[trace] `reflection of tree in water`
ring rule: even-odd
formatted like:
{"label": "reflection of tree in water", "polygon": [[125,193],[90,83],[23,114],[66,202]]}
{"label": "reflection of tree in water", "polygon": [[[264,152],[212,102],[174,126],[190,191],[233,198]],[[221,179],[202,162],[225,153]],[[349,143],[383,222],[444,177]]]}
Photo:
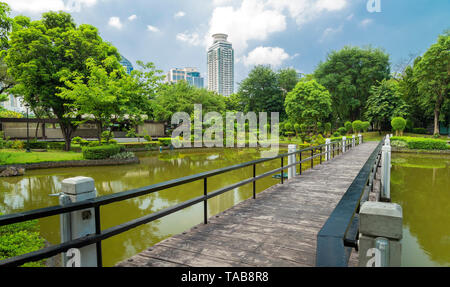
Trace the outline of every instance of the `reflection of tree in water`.
{"label": "reflection of tree in water", "polygon": [[[450,159],[443,158],[411,156],[407,158],[407,163],[416,165],[420,164],[424,168],[416,168],[401,166],[394,166],[392,172],[392,188],[393,200],[402,206],[404,215],[404,224],[408,226],[412,235],[416,237],[423,250],[429,255],[432,260],[447,266],[450,262],[450,191],[447,186],[450,186]],[[435,168],[436,165],[445,166],[445,168]]]}

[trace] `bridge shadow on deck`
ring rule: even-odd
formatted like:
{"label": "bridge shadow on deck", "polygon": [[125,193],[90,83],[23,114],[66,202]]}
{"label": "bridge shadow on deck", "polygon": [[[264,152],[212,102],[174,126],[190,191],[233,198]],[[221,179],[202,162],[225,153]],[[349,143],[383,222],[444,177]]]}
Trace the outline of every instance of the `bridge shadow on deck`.
{"label": "bridge shadow on deck", "polygon": [[205,267],[283,267],[315,266],[317,234],[361,169],[377,146],[379,142],[369,142],[358,146],[346,153],[304,172],[299,176],[283,184],[278,184],[258,194],[257,200],[249,199],[214,217],[209,219],[207,225],[200,224],[181,234],[176,235],[163,241],[131,258],[116,265],[122,267],[178,266]]}

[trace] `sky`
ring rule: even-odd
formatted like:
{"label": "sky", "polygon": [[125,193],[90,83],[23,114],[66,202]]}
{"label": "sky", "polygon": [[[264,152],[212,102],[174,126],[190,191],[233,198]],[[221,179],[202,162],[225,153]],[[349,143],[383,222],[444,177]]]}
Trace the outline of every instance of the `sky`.
{"label": "sky", "polygon": [[419,55],[425,52],[443,31],[450,28],[450,1],[446,0],[0,0],[8,3],[12,9],[12,17],[21,14],[39,20],[42,13],[51,10],[63,10],[71,13],[78,24],[90,24],[96,26],[104,40],[113,44],[127,58],[135,65],[135,61],[152,62],[165,73],[171,68],[196,67],[207,78],[206,51],[211,42],[211,35],[215,33],[227,33],[235,51],[235,90],[255,65],[262,64],[270,65],[275,69],[291,67],[304,74],[312,73],[321,61],[325,61],[328,53],[348,45],[357,46],[370,46],[384,49],[389,54],[393,66],[405,61],[412,55]]}

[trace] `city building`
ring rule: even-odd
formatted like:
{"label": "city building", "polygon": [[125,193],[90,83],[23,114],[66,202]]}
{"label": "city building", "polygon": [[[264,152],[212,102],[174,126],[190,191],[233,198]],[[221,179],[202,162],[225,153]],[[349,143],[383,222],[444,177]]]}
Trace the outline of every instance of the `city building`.
{"label": "city building", "polygon": [[181,80],[183,80],[189,83],[189,84],[198,88],[204,88],[204,79],[201,75],[196,68],[185,68],[181,69],[177,68],[173,68],[167,73],[166,78],[166,82],[175,83]]}
{"label": "city building", "polygon": [[19,113],[25,113],[26,111],[26,109],[22,102],[19,98],[12,95],[8,95],[8,97],[6,101],[0,102],[0,106],[1,106],[7,110],[13,111]]}
{"label": "city building", "polygon": [[213,34],[213,44],[208,50],[207,56],[208,76],[208,89],[214,91],[224,96],[228,96],[234,93],[234,51],[231,43],[227,41],[228,35],[224,34]]}
{"label": "city building", "polygon": [[121,55],[122,59],[121,57],[120,64],[126,69],[127,73],[128,74],[132,74],[130,73],[134,70],[133,66],[130,61],[123,56]]}

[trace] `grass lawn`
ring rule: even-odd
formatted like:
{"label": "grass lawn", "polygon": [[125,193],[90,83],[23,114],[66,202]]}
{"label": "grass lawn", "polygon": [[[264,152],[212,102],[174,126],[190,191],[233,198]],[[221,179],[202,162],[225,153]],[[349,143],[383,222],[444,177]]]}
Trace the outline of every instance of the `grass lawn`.
{"label": "grass lawn", "polygon": [[58,151],[38,152],[34,152],[28,153],[24,150],[4,149],[0,151],[0,165],[19,164],[33,163],[46,162],[51,162],[81,160],[83,160],[83,156],[81,153],[71,152]]}

